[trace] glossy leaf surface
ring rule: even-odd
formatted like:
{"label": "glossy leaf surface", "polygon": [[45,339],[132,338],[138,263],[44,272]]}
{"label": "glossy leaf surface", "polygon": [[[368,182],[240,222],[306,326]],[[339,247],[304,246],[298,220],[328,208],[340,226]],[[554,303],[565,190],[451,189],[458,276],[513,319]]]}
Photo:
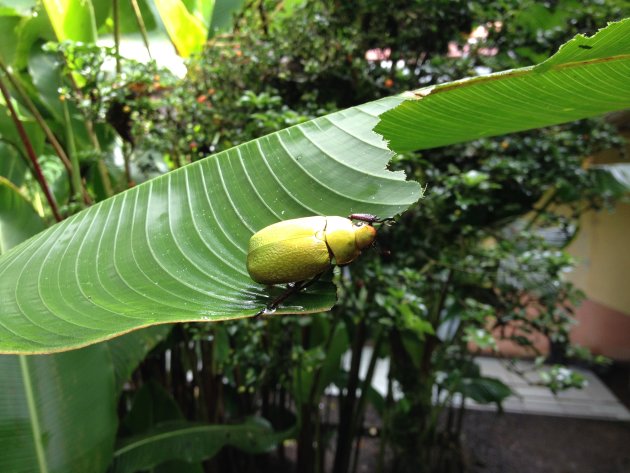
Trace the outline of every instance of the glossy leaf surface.
{"label": "glossy leaf surface", "polygon": [[[252,316],[283,288],[272,291],[251,281],[245,267],[248,239],[255,231],[279,220],[311,215],[346,215],[366,212],[388,217],[401,212],[421,196],[420,184],[406,181],[403,173],[384,170],[392,154],[372,130],[380,113],[400,103],[395,97],[332,114],[255,140],[180,169],[136,187],[92,207],[52,227],[0,257],[0,352],[25,353],[48,352],[78,347],[149,325],[181,321],[209,321]],[[334,291],[330,284],[321,283],[287,302],[277,313],[322,311],[334,304]]]}
{"label": "glossy leaf surface", "polygon": [[[168,327],[161,326],[130,334],[107,343],[71,352],[46,356],[0,355],[0,409],[0,443],[2,450],[0,457],[0,472],[79,473],[87,471],[96,473],[105,471],[111,460],[117,424],[115,413],[116,401],[124,381],[153,346],[166,334]],[[12,184],[0,177],[0,253],[44,228],[44,224],[29,204]]]}

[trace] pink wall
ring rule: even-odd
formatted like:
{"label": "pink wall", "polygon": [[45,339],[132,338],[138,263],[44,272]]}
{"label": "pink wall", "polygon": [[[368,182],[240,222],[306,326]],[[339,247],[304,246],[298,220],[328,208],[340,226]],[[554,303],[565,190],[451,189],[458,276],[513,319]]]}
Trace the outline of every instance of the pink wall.
{"label": "pink wall", "polygon": [[590,348],[596,354],[601,354],[619,361],[630,361],[630,317],[616,310],[591,300],[585,300],[576,313],[576,318],[579,322],[571,332],[571,338],[573,342]]}

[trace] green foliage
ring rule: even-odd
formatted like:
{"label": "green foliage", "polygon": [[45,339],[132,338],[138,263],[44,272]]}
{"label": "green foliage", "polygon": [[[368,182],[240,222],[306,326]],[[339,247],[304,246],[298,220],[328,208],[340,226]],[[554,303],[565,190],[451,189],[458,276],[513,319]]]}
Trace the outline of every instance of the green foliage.
{"label": "green foliage", "polygon": [[[599,120],[586,121],[396,157],[390,166],[427,185],[427,197],[390,226],[379,228],[379,246],[336,274],[341,302],[330,314],[180,325],[148,355],[168,329],[159,327],[107,343],[109,352],[91,372],[78,361],[66,364],[64,382],[79,366],[83,384],[94,376],[109,403],[120,395],[118,445],[112,471],[134,471],[178,458],[175,467],[198,472],[201,460],[221,471],[262,471],[265,465],[257,457],[233,454],[230,445],[253,454],[268,450],[289,435],[297,438],[297,469],[302,472],[325,471],[325,451],[334,451],[333,472],[353,471],[353,444],[361,435],[368,403],[382,416],[380,471],[389,449],[397,460],[389,468],[396,471],[444,471],[453,462],[440,453],[456,442],[465,398],[499,405],[510,394],[508,386],[479,372],[472,349],[498,350],[496,338],[507,339],[536,353],[530,337],[534,332],[547,337],[563,358],[590,356],[567,343],[573,310],[582,295],[561,277],[574,264],[563,249],[577,232],[577,219],[586,209],[603,209],[626,188],[612,191],[605,171],[588,166],[585,156],[620,143],[614,129]],[[15,78],[31,97],[73,160],[71,171],[61,165],[20,97],[19,112],[34,142],[43,171],[65,215],[147,179],[265,135],[333,111],[399,92],[542,61],[576,33],[589,33],[626,14],[623,3],[553,2],[544,9],[535,2],[429,2],[422,0],[364,2],[254,2],[235,16],[235,30],[213,38],[208,47],[188,62],[188,73],[182,79],[152,63],[140,63],[115,56],[115,49],[68,42],[35,49],[27,60],[3,42],[2,60],[16,65]],[[41,202],[41,192],[26,169],[22,144],[9,139],[12,123],[2,123],[0,172],[23,189],[1,182],[3,191],[11,192],[21,217],[31,219],[31,202]],[[583,384],[579,375],[559,365],[539,366],[539,380],[555,392]],[[389,359],[388,392],[380,393],[371,386],[378,359]],[[116,419],[111,411],[98,437],[104,451],[112,447]],[[480,24],[488,27],[488,38],[469,43],[467,33]],[[329,416],[326,392],[337,392],[338,417]],[[90,418],[83,406],[74,412],[77,428],[84,428]],[[10,16],[9,37],[19,22],[28,33],[28,21]],[[74,405],[68,397],[54,396],[60,411]],[[146,1],[139,3],[151,26],[159,15],[149,15]],[[256,189],[271,196],[274,188],[264,181]],[[49,25],[34,37],[51,39]],[[367,60],[365,52],[372,49],[381,59]],[[135,28],[131,19],[125,18],[124,31]],[[450,46],[462,52],[455,57],[446,54]],[[17,358],[6,358],[15,372]],[[42,375],[42,386],[53,382]]]}

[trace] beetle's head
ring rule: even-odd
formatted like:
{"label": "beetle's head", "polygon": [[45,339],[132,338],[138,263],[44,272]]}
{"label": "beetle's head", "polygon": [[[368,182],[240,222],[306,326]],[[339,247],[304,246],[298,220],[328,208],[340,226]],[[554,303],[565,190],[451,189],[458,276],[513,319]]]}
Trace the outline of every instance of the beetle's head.
{"label": "beetle's head", "polygon": [[373,243],[376,238],[377,230],[370,224],[363,224],[355,225],[355,239],[356,247],[361,250],[369,246]]}

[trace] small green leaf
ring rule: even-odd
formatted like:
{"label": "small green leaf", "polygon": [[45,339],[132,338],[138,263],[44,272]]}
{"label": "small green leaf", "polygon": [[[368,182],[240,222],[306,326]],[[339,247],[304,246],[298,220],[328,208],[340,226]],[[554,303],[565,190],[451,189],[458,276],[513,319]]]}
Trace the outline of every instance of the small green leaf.
{"label": "small green leaf", "polygon": [[0,175],[0,254],[4,253],[10,248],[25,240],[30,236],[41,231],[45,228],[44,222],[31,205],[22,195],[16,186]]}
{"label": "small green leaf", "polygon": [[0,457],[0,472],[35,472],[68,473],[104,472],[111,459],[117,422],[115,414],[116,408],[113,371],[104,369],[110,365],[109,356],[105,345],[98,345],[81,350],[50,356],[0,356],[0,376],[3,380],[0,390],[0,443],[2,450]]}
{"label": "small green leaf", "polygon": [[0,175],[16,186],[21,186],[28,170],[28,166],[16,148],[4,142],[0,141]]}
{"label": "small green leaf", "polygon": [[456,391],[461,393],[465,397],[470,398],[479,403],[484,404],[495,403],[500,406],[503,401],[512,394],[511,388],[498,379],[490,377],[479,377],[477,378],[463,378]]}
{"label": "small green leaf", "polygon": [[229,445],[251,454],[264,453],[289,436],[290,432],[275,432],[267,422],[260,418],[252,418],[242,424],[228,425],[216,425],[198,424],[186,422],[175,422],[162,424],[146,434],[123,441],[114,453],[113,473],[131,473],[141,470],[146,470],[170,460],[182,460],[188,462],[198,462],[212,457],[225,446]]}

